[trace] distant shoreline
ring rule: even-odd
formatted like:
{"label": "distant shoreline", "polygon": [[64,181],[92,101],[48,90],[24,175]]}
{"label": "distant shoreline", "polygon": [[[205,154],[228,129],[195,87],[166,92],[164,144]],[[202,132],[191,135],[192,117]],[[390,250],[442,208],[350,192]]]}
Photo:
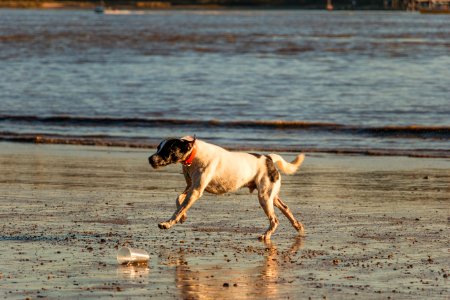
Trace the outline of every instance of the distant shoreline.
{"label": "distant shoreline", "polygon": [[[325,5],[313,5],[261,4],[250,5],[216,4],[171,4],[170,2],[154,1],[147,1],[143,2],[132,2],[127,4],[123,3],[105,4],[104,9],[131,10],[192,10],[217,9],[215,10],[252,9],[272,10],[285,9],[312,10],[326,10]],[[19,1],[0,0],[0,9],[79,9],[84,10],[93,9],[101,5],[99,1],[35,1],[31,0]],[[370,5],[366,6],[362,5],[354,8],[347,6],[342,6],[336,5],[333,10],[381,10],[385,11],[400,10],[398,9],[387,9],[383,7]]]}
{"label": "distant shoreline", "polygon": [[[250,152],[254,151],[261,152],[272,152],[295,153],[303,152],[308,153],[318,153],[336,155],[358,156],[381,157],[404,157],[428,159],[450,159],[450,156],[445,149],[440,149],[424,151],[397,149],[371,148],[332,148],[304,147],[300,148],[289,146],[270,147],[258,146],[246,146],[231,144],[229,145],[221,145],[232,151],[239,151]],[[159,142],[147,141],[144,139],[136,141],[109,138],[95,137],[64,137],[40,135],[25,135],[20,137],[0,137],[0,145],[5,143],[47,145],[65,145],[95,147],[107,147],[113,149],[117,148],[138,149],[155,149]]]}

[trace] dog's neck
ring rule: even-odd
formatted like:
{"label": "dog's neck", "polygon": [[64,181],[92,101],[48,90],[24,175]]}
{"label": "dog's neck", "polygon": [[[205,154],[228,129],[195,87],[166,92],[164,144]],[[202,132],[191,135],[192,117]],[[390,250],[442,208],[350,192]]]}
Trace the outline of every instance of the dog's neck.
{"label": "dog's neck", "polygon": [[182,164],[186,166],[190,166],[195,158],[197,151],[197,147],[194,143],[194,145],[191,151],[191,152],[185,160],[181,162]]}

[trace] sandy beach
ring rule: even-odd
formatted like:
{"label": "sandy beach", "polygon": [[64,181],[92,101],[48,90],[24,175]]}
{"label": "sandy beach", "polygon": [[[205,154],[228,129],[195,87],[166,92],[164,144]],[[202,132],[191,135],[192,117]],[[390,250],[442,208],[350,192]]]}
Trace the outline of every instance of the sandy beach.
{"label": "sandy beach", "polygon": [[[185,187],[180,165],[154,171],[146,161],[151,151],[122,148],[6,143],[0,143],[0,296],[5,299],[135,297],[151,297],[163,299],[281,299],[448,299],[450,197],[450,160],[397,157],[380,157],[309,154],[297,175],[283,177],[282,198],[305,226],[308,235],[299,238],[285,217],[277,211],[281,223],[269,244],[256,239],[266,228],[268,223],[255,195],[242,188],[238,193],[221,196],[206,195],[193,206],[186,222],[167,231],[158,230],[157,224],[171,216],[175,207],[175,197]],[[115,259],[117,248],[125,244],[146,250],[151,254],[148,266],[119,266]],[[288,160],[293,154],[283,154]]]}

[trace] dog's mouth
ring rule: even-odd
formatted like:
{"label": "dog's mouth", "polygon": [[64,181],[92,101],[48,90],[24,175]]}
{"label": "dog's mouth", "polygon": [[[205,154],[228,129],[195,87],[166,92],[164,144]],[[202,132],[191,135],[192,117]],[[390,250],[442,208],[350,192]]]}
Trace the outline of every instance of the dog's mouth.
{"label": "dog's mouth", "polygon": [[169,163],[166,162],[158,159],[153,156],[152,156],[148,158],[149,162],[149,164],[153,167],[151,168],[157,169],[161,167],[167,166]]}
{"label": "dog's mouth", "polygon": [[155,156],[150,156],[148,159],[149,164],[153,167],[151,168],[157,169],[159,166],[156,161],[154,157]]}
{"label": "dog's mouth", "polygon": [[167,165],[168,164],[160,163],[156,164],[154,163],[150,163],[151,167],[154,169],[158,169]]}

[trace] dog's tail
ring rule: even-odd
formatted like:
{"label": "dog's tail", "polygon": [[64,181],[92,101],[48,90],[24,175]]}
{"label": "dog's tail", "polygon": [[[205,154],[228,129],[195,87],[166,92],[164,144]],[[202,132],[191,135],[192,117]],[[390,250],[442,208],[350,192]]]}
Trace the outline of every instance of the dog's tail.
{"label": "dog's tail", "polygon": [[281,171],[286,174],[294,174],[298,169],[304,161],[305,156],[303,153],[298,155],[297,156],[291,163],[285,161],[280,155],[274,154],[270,154],[268,155],[276,165],[280,171]]}

